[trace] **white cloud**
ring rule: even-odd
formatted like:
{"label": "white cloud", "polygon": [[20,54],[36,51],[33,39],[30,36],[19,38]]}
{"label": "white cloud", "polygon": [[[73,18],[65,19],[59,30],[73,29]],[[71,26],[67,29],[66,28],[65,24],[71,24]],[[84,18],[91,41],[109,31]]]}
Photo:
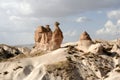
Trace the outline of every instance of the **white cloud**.
{"label": "white cloud", "polygon": [[110,18],[120,19],[120,10],[115,10],[108,12],[107,16]]}
{"label": "white cloud", "polygon": [[107,21],[103,28],[99,29],[96,33],[98,34],[102,34],[105,35],[103,34],[112,35],[116,35],[120,34],[120,20],[118,20],[116,24],[112,24],[114,23],[111,21]]}
{"label": "white cloud", "polygon": [[[111,10],[113,11],[109,11],[107,14],[107,17],[111,19],[111,20],[109,20],[105,23],[104,27],[96,31],[96,33],[100,35],[100,34],[105,35],[116,35],[120,34],[120,10]],[[113,19],[116,19],[117,20],[116,23],[113,23],[113,21],[110,21]]]}
{"label": "white cloud", "polygon": [[25,15],[32,14],[33,13],[32,6],[28,3],[24,1],[24,2],[21,3],[20,6],[21,13]]}
{"label": "white cloud", "polygon": [[119,0],[113,1],[115,0],[104,0],[100,1],[96,0],[73,0],[75,1],[71,0],[27,0],[27,2],[31,5],[33,10],[34,10],[34,14],[32,15],[35,15],[39,17],[42,16],[54,17],[58,17],[67,16],[75,14],[79,14],[79,13],[93,10],[97,10],[101,8],[101,9],[104,8],[111,8],[119,6],[120,2]]}
{"label": "white cloud", "polygon": [[87,22],[91,20],[90,19],[86,17],[79,17],[76,21],[77,22],[81,22],[79,23],[83,22]]}
{"label": "white cloud", "polygon": [[17,8],[19,7],[19,3],[18,2],[14,2],[10,1],[12,2],[7,1],[9,2],[4,1],[6,2],[2,1],[1,1],[0,5],[1,3],[0,7],[4,9]]}
{"label": "white cloud", "polygon": [[12,21],[15,21],[23,19],[22,18],[18,16],[11,16],[8,18]]}
{"label": "white cloud", "polygon": [[16,0],[14,0],[10,2],[11,1],[5,0],[7,1],[0,1],[0,8],[4,10],[7,14],[14,15],[29,15],[33,13],[32,7],[31,4],[30,4],[25,0],[20,0],[22,1]]}
{"label": "white cloud", "polygon": [[75,1],[71,0],[11,0],[13,1],[5,0],[1,0],[0,3],[1,6],[0,7],[6,10],[8,11],[6,12],[11,12],[11,14],[16,15],[29,15],[39,17],[58,17],[67,16],[75,14],[78,14],[82,12],[94,10],[105,8],[109,8],[113,7],[111,8],[118,7],[120,3],[120,1],[119,0],[113,1],[115,0],[105,0],[101,1],[91,0],[73,0]]}

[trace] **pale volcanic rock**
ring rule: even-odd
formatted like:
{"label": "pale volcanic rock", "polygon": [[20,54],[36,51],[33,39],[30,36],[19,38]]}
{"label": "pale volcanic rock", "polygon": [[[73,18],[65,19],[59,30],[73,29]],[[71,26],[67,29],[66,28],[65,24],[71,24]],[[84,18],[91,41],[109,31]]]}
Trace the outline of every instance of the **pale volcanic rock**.
{"label": "pale volcanic rock", "polygon": [[120,66],[118,66],[118,67],[114,69],[109,73],[108,73],[104,79],[105,80],[120,80],[120,67],[119,69]]}
{"label": "pale volcanic rock", "polygon": [[119,54],[120,56],[120,47],[116,44],[114,44],[111,50],[111,52],[115,52]]}
{"label": "pale volcanic rock", "polygon": [[102,45],[103,44],[98,43],[97,44],[93,44],[89,47],[88,52],[90,52],[96,54],[103,54],[103,49],[104,49]]}
{"label": "pale volcanic rock", "polygon": [[[81,51],[80,53],[75,47],[76,46],[72,46],[72,45],[65,48],[60,48],[56,50],[50,52],[50,53],[42,55],[43,56],[38,56],[29,58],[21,59],[10,61],[0,63],[0,80],[104,80],[103,78],[111,71],[114,69],[114,63],[112,58],[114,57],[105,55],[107,57],[103,57],[100,55],[92,54],[92,53],[85,55],[81,55]],[[105,80],[110,80],[106,78]],[[118,71],[119,73],[119,70]]]}
{"label": "pale volcanic rock", "polygon": [[84,52],[88,52],[88,50],[91,45],[92,44],[93,44],[92,40],[87,32],[86,31],[84,32],[80,35],[80,40],[78,44],[78,49],[84,51]]}
{"label": "pale volcanic rock", "polygon": [[[120,56],[117,54],[116,54],[110,50],[105,49],[102,43],[98,43],[92,44],[91,45],[88,49],[88,55],[84,50],[83,52],[77,49],[76,47],[78,42],[73,42],[75,43],[69,43],[62,45],[64,46],[60,48],[53,51],[48,52],[44,51],[46,52],[42,55],[37,55],[33,57],[28,56],[27,58],[19,58],[19,56],[17,56],[9,61],[5,61],[0,63],[0,80],[119,80],[120,78]],[[108,55],[105,53],[110,52],[111,55]],[[1,52],[5,52],[2,50],[1,48]],[[4,47],[5,50],[8,48]],[[39,53],[39,51],[36,52]],[[100,54],[102,55],[99,55]]]}
{"label": "pale volcanic rock", "polygon": [[52,38],[50,46],[51,46],[50,49],[50,50],[54,50],[60,48],[61,45],[63,40],[63,34],[60,28],[59,27],[60,23],[59,22],[55,22],[54,27],[55,29],[52,35]]}

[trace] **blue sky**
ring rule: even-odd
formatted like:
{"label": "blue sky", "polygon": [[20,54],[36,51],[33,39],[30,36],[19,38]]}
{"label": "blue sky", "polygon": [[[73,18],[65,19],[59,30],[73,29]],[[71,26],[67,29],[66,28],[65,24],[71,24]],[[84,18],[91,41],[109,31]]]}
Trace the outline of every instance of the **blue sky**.
{"label": "blue sky", "polygon": [[53,25],[55,21],[57,21],[61,23],[60,27],[62,30],[64,34],[64,42],[69,42],[78,41],[81,33],[84,31],[87,31],[90,35],[92,39],[102,39],[109,40],[119,38],[120,28],[119,29],[120,25],[120,0],[70,0],[23,0],[0,0],[0,43],[3,44],[1,43],[12,45],[23,44],[27,44],[34,43],[34,32],[37,26],[41,25],[45,26],[48,23],[53,30]]}

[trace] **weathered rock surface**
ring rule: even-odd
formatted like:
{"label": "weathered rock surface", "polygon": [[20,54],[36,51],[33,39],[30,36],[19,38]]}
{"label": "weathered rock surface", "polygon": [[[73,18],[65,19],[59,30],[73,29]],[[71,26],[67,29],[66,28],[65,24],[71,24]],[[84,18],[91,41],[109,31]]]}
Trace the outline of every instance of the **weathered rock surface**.
{"label": "weathered rock surface", "polygon": [[104,49],[102,45],[103,44],[98,43],[97,44],[93,44],[89,47],[88,52],[90,52],[96,54],[103,54],[104,52],[103,53]]}
{"label": "weathered rock surface", "polygon": [[[3,62],[0,63],[0,80],[119,80],[120,70],[120,58],[119,54],[112,52],[111,51],[103,47],[102,43],[95,43],[93,44],[91,50],[89,47],[89,51],[91,52],[85,53],[85,51],[82,52],[81,50],[77,49],[77,46],[75,42],[75,44],[69,43],[71,44],[65,45],[63,47],[56,50],[50,52],[41,56],[31,57],[32,58],[18,59],[18,60],[16,59],[11,61]],[[101,53],[100,55],[101,51],[103,51],[102,54]],[[104,50],[102,49],[104,48]],[[108,54],[109,53],[111,54]]]}
{"label": "weathered rock surface", "polygon": [[109,74],[106,75],[104,80],[120,80],[120,66],[117,66],[116,68],[112,70]]}

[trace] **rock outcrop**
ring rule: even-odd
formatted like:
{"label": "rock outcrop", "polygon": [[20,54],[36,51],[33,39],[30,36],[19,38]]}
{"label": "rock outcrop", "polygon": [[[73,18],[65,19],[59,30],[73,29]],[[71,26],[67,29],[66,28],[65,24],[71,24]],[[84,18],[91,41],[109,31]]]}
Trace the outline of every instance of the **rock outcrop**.
{"label": "rock outcrop", "polygon": [[84,32],[80,35],[80,40],[78,44],[78,48],[79,50],[87,52],[89,48],[93,43],[92,40],[87,32],[86,31]]}
{"label": "rock outcrop", "polygon": [[120,47],[116,44],[114,44],[111,50],[111,52],[114,52],[119,54],[120,56]]}
{"label": "rock outcrop", "polygon": [[16,47],[12,47],[4,44],[0,44],[0,61],[14,57],[20,54],[21,54],[23,53],[19,51]]}
{"label": "rock outcrop", "polygon": [[105,52],[103,52],[104,48],[102,45],[103,44],[98,43],[97,44],[93,44],[89,47],[88,52],[94,53],[95,54],[99,54],[97,55],[102,54]]}
{"label": "rock outcrop", "polygon": [[54,32],[52,32],[49,26],[50,25],[46,25],[46,27],[40,26],[36,29],[35,34],[35,38],[34,36],[35,42],[35,47],[32,51],[31,53],[34,53],[35,51],[42,50],[44,51],[49,50],[49,51],[54,50],[60,48],[61,44],[63,40],[63,34],[60,28],[59,27],[59,23],[57,22],[55,22],[55,28]]}

